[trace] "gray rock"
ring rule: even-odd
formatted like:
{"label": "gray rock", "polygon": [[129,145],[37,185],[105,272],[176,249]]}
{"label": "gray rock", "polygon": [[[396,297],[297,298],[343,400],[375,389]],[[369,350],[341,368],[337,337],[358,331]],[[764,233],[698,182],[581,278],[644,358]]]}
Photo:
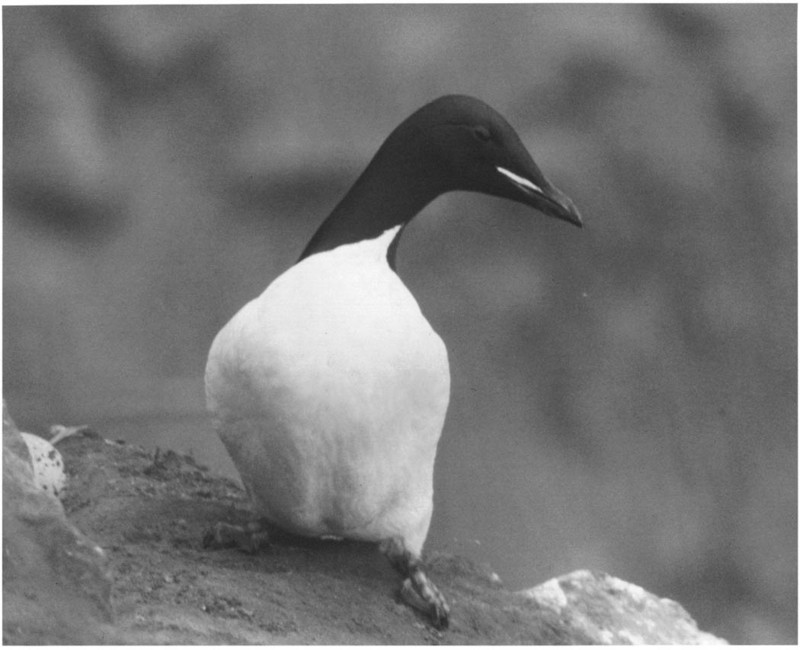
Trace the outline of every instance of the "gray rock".
{"label": "gray rock", "polygon": [[234,482],[213,475],[186,456],[174,452],[154,453],[129,444],[112,444],[98,436],[72,436],[59,448],[70,471],[70,486],[64,501],[73,521],[108,548],[118,612],[112,628],[108,603],[109,584],[100,550],[65,520],[60,502],[34,486],[27,451],[6,414],[4,432],[5,457],[4,480],[4,641],[19,644],[125,643],[130,644],[250,644],[419,645],[423,644],[546,645],[632,643],[725,643],[701,631],[679,605],[605,574],[579,571],[522,592],[507,591],[490,568],[450,554],[431,552],[426,559],[430,573],[451,600],[452,618],[448,631],[434,630],[412,610],[396,601],[397,576],[371,544],[300,539],[276,531],[269,547],[252,556],[233,549],[208,551],[200,544],[204,530],[218,521],[247,522],[247,496]]}
{"label": "gray rock", "polygon": [[611,645],[626,644],[640,645],[645,644],[693,644],[712,645],[727,644],[725,640],[699,630],[696,623],[680,605],[674,601],[656,596],[635,585],[601,572],[580,570],[551,580],[519,593],[542,607],[552,610],[562,618],[565,626],[586,635],[595,644]]}
{"label": "gray rock", "polygon": [[112,615],[110,600],[111,583],[104,552],[67,520],[64,510],[58,499],[35,484],[30,454],[4,404],[3,413],[3,640],[8,644],[46,642],[58,639],[60,643],[96,643],[110,640],[108,633]]}

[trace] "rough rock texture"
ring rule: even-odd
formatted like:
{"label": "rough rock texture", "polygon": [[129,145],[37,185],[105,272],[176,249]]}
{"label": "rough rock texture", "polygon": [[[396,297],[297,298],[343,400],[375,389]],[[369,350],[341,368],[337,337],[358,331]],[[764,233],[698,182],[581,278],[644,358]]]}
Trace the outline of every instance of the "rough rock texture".
{"label": "rough rock texture", "polygon": [[111,620],[110,592],[111,584],[104,552],[67,520],[64,510],[58,499],[35,484],[28,450],[4,405],[3,414],[3,637],[4,643],[98,643],[108,639],[110,631],[106,624]]}
{"label": "rough rock texture", "polygon": [[[243,523],[247,518],[245,494],[233,482],[212,476],[188,457],[169,452],[153,454],[135,446],[112,443],[97,438],[73,437],[59,443],[71,483],[63,504],[72,521],[106,548],[113,580],[112,599],[116,620],[111,630],[103,622],[100,607],[94,616],[77,618],[87,639],[100,638],[116,643],[271,644],[569,644],[669,640],[708,642],[718,640],[698,632],[686,613],[676,605],[668,605],[631,585],[583,572],[523,593],[508,592],[489,569],[451,555],[433,554],[428,558],[432,577],[449,597],[452,609],[451,628],[440,633],[398,600],[398,578],[372,544],[316,541],[276,534],[270,546],[253,556],[237,550],[209,551],[200,544],[205,528],[218,521]],[[81,640],[68,628],[38,625],[32,616],[11,618],[6,614],[4,622],[6,640],[15,643],[67,643]],[[28,582],[16,571],[15,593],[27,592],[33,613],[33,597],[48,590],[44,575]],[[69,611],[55,597],[35,609],[39,616]],[[20,546],[13,530],[5,548]],[[670,625],[681,632],[668,636]],[[663,604],[651,609],[650,601]]]}
{"label": "rough rock texture", "polygon": [[698,630],[695,622],[679,604],[672,600],[657,597],[638,586],[601,572],[579,570],[564,576],[552,579],[542,584],[519,593],[529,598],[539,606],[547,607],[559,614],[566,626],[583,633],[595,644],[632,644],[637,645],[667,644],[671,645],[700,644],[725,644],[723,640]]}

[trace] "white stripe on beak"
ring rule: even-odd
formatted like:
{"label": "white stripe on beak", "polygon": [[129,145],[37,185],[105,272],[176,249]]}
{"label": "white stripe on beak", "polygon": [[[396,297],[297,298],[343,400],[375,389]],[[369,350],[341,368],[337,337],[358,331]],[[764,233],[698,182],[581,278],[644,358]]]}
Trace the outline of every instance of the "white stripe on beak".
{"label": "white stripe on beak", "polygon": [[497,171],[504,175],[517,184],[538,194],[543,194],[543,190],[538,186],[529,180],[514,173],[502,167],[496,166]]}

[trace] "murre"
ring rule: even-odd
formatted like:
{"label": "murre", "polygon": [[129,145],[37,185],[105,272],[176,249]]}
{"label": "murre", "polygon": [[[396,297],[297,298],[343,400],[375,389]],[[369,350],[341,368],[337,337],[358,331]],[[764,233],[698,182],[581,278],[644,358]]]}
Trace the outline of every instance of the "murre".
{"label": "murre", "polygon": [[[546,215],[581,226],[581,218],[572,201],[546,180],[512,127],[493,108],[470,96],[442,96],[416,111],[390,134],[367,167],[308,243],[298,262],[273,281],[262,294],[244,306],[221,330],[211,346],[205,374],[206,400],[215,428],[226,447],[253,502],[255,516],[269,524],[303,536],[332,536],[376,542],[403,579],[403,597],[440,627],[448,625],[449,608],[442,594],[426,575],[421,556],[432,514],[434,460],[449,401],[450,377],[447,349],[394,269],[397,244],[404,225],[437,196],[455,190],[479,192],[523,203]],[[254,525],[247,534],[257,534],[260,527]]]}

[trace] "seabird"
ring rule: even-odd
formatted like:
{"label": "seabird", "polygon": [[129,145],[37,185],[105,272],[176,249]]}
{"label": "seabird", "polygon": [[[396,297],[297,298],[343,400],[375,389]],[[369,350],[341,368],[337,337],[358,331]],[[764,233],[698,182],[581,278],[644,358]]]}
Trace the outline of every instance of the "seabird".
{"label": "seabird", "polygon": [[[315,233],[297,262],[271,283],[262,294],[244,306],[221,330],[211,346],[205,374],[206,398],[214,426],[236,466],[259,519],[300,536],[331,536],[376,542],[403,579],[403,597],[430,617],[436,627],[447,627],[450,607],[425,572],[421,555],[432,514],[434,460],[449,401],[450,375],[446,346],[421,312],[415,299],[395,271],[395,253],[404,226],[430,202],[443,193],[457,190],[479,192],[523,203],[548,216],[581,226],[581,219],[573,202],[546,179],[512,127],[490,106],[469,96],[451,95],[437,99],[416,111],[390,134],[356,182]],[[251,526],[247,534],[257,535],[259,526]]]}

